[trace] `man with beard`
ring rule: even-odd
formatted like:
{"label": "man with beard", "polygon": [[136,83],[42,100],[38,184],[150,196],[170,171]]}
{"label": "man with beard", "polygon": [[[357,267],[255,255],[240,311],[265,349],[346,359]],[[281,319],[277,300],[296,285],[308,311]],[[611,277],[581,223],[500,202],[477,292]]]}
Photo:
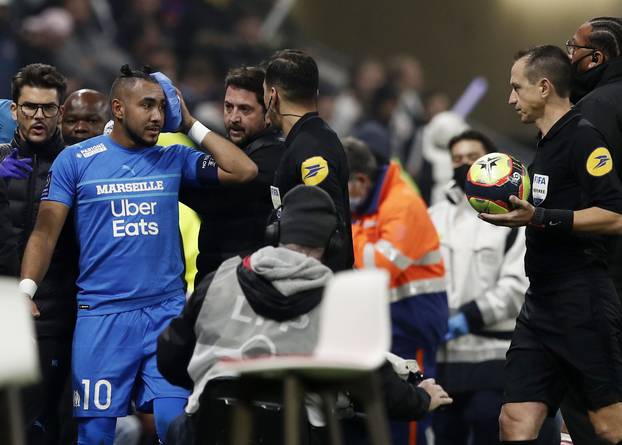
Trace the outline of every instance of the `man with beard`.
{"label": "man with beard", "polygon": [[[582,24],[576,31],[571,39],[566,42],[566,50],[572,63],[574,75],[571,96],[576,108],[602,133],[610,149],[619,176],[621,175],[622,159],[622,95],[622,19],[611,17],[596,17]],[[592,445],[602,443],[595,434],[584,409],[572,394],[562,403],[561,410],[571,434],[574,445]],[[610,273],[619,296],[622,295],[622,239],[618,237],[611,237],[609,241],[610,258]]]}
{"label": "man with beard", "polygon": [[197,273],[195,281],[196,286],[205,275],[217,269],[224,260],[237,255],[245,255],[264,245],[264,228],[273,208],[270,196],[270,186],[284,149],[283,141],[278,130],[268,126],[265,119],[265,106],[263,102],[263,91],[264,71],[255,67],[243,67],[230,70],[225,80],[224,121],[228,139],[242,149],[258,167],[258,173],[254,180],[245,184],[232,184],[219,188],[218,193],[210,193],[209,190],[184,187],[180,194],[180,201],[189,206],[199,214],[201,221],[198,242]]}
{"label": "man with beard", "polygon": [[108,120],[110,114],[107,97],[99,91],[87,89],[81,89],[74,92],[68,96],[63,106],[64,110],[61,127],[62,131],[62,135],[66,145],[72,145],[83,141],[89,138],[101,135]]}
{"label": "man with beard", "polygon": [[269,120],[275,127],[280,128],[285,136],[285,151],[275,174],[274,186],[271,190],[275,204],[280,203],[280,197],[299,184],[318,186],[326,190],[335,203],[340,219],[340,232],[344,242],[344,247],[341,252],[329,256],[325,261],[334,272],[351,268],[354,263],[348,193],[348,164],[341,142],[335,133],[319,116],[317,110],[317,99],[319,83],[318,67],[313,59],[302,51],[287,49],[275,53],[267,63],[264,85],[264,99]]}
{"label": "man with beard", "polygon": [[78,443],[113,444],[116,418],[127,414],[131,398],[140,411],[154,412],[157,434],[164,441],[170,420],[182,412],[188,392],[167,383],[156,369],[155,352],[157,335],[183,307],[185,299],[181,273],[183,268],[178,230],[178,191],[182,183],[197,185],[248,181],[254,178],[257,168],[248,157],[230,142],[212,132],[191,116],[180,95],[181,123],[179,129],[209,153],[205,154],[181,145],[162,147],[155,144],[170,115],[163,88],[156,78],[143,71],[133,71],[126,64],[112,86],[110,97],[114,124],[112,132],[69,147],[58,156],[51,168],[36,225],[29,239],[22,265],[20,290],[32,297],[46,272],[60,230],[71,208],[76,216],[76,233],[80,248],[78,311],[72,353],[73,397],[74,414],[78,424]]}
{"label": "man with beard", "polygon": [[[3,159],[2,166],[13,163],[12,175],[6,175],[12,231],[11,236],[1,239],[2,244],[16,251],[17,259],[14,274],[19,274],[19,263],[23,257],[27,240],[33,230],[40,207],[40,196],[46,184],[50,167],[64,146],[58,125],[63,113],[61,105],[66,89],[66,80],[52,65],[32,64],[24,67],[15,74],[12,81],[12,118],[18,123],[12,142],[0,146],[0,155]],[[58,435],[58,420],[57,411],[63,387],[69,372],[72,336],[75,319],[75,281],[77,277],[78,251],[72,232],[72,223],[59,226],[60,236],[58,247],[51,255],[50,268],[40,282],[40,291],[32,301],[32,311],[35,321],[42,378],[40,384],[26,389],[24,393],[24,404],[28,443],[55,442]],[[29,160],[30,164],[14,165]]]}

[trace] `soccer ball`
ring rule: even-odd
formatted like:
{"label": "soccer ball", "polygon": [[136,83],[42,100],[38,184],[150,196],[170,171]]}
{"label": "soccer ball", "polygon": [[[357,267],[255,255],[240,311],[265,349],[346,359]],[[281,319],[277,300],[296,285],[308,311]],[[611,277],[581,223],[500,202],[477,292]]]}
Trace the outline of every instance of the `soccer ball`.
{"label": "soccer ball", "polygon": [[514,195],[523,200],[528,198],[530,191],[530,181],[526,167],[521,162],[509,155],[501,153],[490,153],[478,159],[469,169],[466,180],[465,191],[469,203],[477,212],[497,214],[510,212],[513,208],[509,200],[510,195]]}

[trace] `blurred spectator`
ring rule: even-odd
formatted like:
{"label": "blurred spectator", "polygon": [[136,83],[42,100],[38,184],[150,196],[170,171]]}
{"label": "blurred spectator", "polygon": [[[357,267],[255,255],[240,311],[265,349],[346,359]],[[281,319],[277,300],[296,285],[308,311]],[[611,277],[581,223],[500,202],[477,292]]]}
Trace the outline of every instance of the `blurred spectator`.
{"label": "blurred spectator", "polygon": [[429,206],[443,199],[443,188],[451,178],[451,158],[447,146],[450,139],[469,128],[468,124],[459,116],[451,112],[443,112],[436,115],[422,130],[413,143],[408,158],[407,171],[415,180],[420,190],[421,195]]}
{"label": "blurred spectator", "polygon": [[352,73],[350,83],[350,88],[338,95],[335,105],[335,112],[332,120],[329,124],[339,136],[344,136],[350,134],[353,126],[361,117],[374,92],[386,82],[386,74],[384,66],[377,59],[367,59],[355,67]]}
{"label": "blurred spectator", "polygon": [[421,96],[424,86],[424,74],[420,63],[414,56],[401,55],[394,58],[389,64],[389,70],[391,83],[397,90],[399,94],[399,103],[392,117],[391,125],[393,129],[393,151],[395,155],[402,163],[406,163],[406,147],[413,139],[418,129],[426,122],[425,109]]}
{"label": "blurred spectator", "polygon": [[10,80],[19,67],[18,62],[18,49],[14,34],[14,28],[11,21],[12,17],[10,5],[10,0],[0,0],[0,97],[10,97]]}
{"label": "blurred spectator", "polygon": [[430,91],[423,95],[424,101],[424,116],[426,124],[438,114],[445,111],[448,111],[452,105],[451,100],[447,93],[440,91]]}
{"label": "blurred spectator", "polygon": [[[391,124],[392,118],[398,105],[398,95],[396,90],[388,84],[385,84],[376,89],[372,94],[365,108],[363,117],[355,124],[351,134],[357,134],[369,127],[376,127],[378,131],[385,132],[389,139],[389,144],[381,149],[388,151],[389,158],[394,155],[394,148],[393,130]],[[375,154],[381,147],[374,147]]]}

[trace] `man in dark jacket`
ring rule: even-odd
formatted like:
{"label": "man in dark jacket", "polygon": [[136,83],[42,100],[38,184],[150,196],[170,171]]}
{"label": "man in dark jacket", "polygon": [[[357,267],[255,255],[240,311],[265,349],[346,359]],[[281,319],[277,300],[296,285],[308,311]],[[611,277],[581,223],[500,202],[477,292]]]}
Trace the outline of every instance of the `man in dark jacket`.
{"label": "man in dark jacket", "polygon": [[[181,430],[194,429],[207,400],[202,396],[210,381],[223,377],[213,366],[224,357],[238,358],[267,355],[310,354],[318,341],[319,305],[324,287],[333,274],[321,261],[341,245],[336,241],[338,220],[336,207],[327,192],[318,187],[298,185],[284,196],[280,220],[268,227],[267,234],[273,245],[262,248],[243,258],[239,256],[227,260],[213,273],[204,278],[186,305],[180,317],[174,319],[158,340],[158,367],[164,377],[172,383],[193,390],[185,410],[187,415],[178,421],[184,425]],[[390,413],[411,418],[443,404],[451,402],[446,393],[432,380],[428,380],[423,388],[416,389],[397,379],[391,369],[385,366],[382,371],[384,391],[390,393],[396,403],[388,403]],[[176,439],[175,444],[184,443]]]}
{"label": "man in dark jacket", "polygon": [[[18,261],[14,273],[18,273],[27,240],[34,226],[38,211],[41,193],[48,183],[50,166],[64,146],[58,126],[62,116],[61,102],[66,90],[66,80],[53,66],[41,64],[30,64],[18,71],[12,81],[12,116],[18,125],[12,143],[0,145],[0,156],[3,165],[10,159],[30,158],[32,171],[25,174],[23,180],[15,176],[7,181],[8,196],[12,229],[10,237],[1,241],[15,247]],[[25,391],[24,398],[26,426],[29,443],[41,443],[45,440],[53,440],[58,432],[56,415],[60,396],[70,368],[71,344],[76,311],[75,304],[77,268],[77,248],[71,222],[64,227],[48,272],[41,284],[32,304],[38,342],[42,380],[40,384]]]}
{"label": "man in dark jacket", "polygon": [[[596,17],[582,24],[565,44],[574,69],[574,82],[571,94],[571,99],[577,108],[602,134],[610,149],[618,175],[622,176],[622,19],[611,17]],[[563,416],[571,433],[574,445],[594,445],[604,443],[595,434],[584,407],[572,392],[564,401],[561,407]],[[609,241],[609,270],[619,296],[622,296],[622,237],[612,236]]]}
{"label": "man in dark jacket", "polygon": [[213,190],[184,188],[180,194],[180,200],[198,213],[201,219],[198,246],[196,285],[209,273],[215,271],[223,261],[238,254],[245,255],[264,245],[264,228],[273,208],[270,193],[270,186],[284,150],[284,146],[280,131],[268,126],[265,119],[266,110],[263,101],[263,89],[264,71],[255,67],[243,67],[230,70],[225,81],[224,122],[228,138],[245,152],[258,167],[258,173],[253,181],[243,184],[233,184]]}

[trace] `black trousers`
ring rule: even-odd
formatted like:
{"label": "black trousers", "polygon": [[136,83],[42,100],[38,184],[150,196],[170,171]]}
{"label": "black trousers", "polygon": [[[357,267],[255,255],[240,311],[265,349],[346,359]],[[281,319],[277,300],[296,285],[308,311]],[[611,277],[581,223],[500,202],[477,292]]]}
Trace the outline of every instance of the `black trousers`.
{"label": "black trousers", "polygon": [[38,339],[41,380],[38,384],[25,388],[22,392],[22,397],[27,445],[52,445],[73,443],[73,439],[75,428],[72,416],[72,394],[70,382],[71,366],[71,349],[72,341],[70,337],[44,337]]}

